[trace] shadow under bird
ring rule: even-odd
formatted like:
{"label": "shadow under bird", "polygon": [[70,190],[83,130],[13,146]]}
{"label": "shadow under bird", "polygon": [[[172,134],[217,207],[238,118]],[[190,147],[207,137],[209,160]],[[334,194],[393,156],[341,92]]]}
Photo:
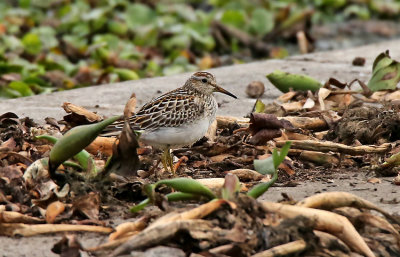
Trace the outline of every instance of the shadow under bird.
{"label": "shadow under bird", "polygon": [[[141,133],[139,140],[144,143],[163,150],[163,154],[161,160],[166,171],[169,167],[172,172],[174,172],[173,161],[170,153],[170,149],[191,145],[203,137],[206,133],[216,117],[216,112],[218,108],[217,102],[213,95],[214,92],[220,92],[235,98],[236,96],[221,87],[217,85],[215,77],[211,73],[205,72],[196,72],[187,80],[183,86],[158,97],[145,104],[139,111],[129,118],[129,123],[132,129]],[[122,130],[125,121],[118,121],[109,126],[104,130],[103,135],[114,135]]]}

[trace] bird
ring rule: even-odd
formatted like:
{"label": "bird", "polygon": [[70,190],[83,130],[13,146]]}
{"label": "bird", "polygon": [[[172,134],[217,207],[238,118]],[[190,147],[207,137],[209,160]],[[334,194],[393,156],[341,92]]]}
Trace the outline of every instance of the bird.
{"label": "bird", "polygon": [[[173,160],[169,150],[186,146],[190,146],[196,142],[204,136],[215,119],[218,105],[213,93],[218,92],[228,95],[236,99],[237,97],[217,84],[215,76],[208,72],[201,71],[195,73],[185,82],[183,86],[155,98],[143,105],[140,110],[127,119],[132,130],[139,132],[140,135],[139,140],[145,144],[163,150],[161,160],[165,171],[169,167],[174,176]],[[102,134],[108,134],[121,131],[125,121],[117,121],[106,128]]]}

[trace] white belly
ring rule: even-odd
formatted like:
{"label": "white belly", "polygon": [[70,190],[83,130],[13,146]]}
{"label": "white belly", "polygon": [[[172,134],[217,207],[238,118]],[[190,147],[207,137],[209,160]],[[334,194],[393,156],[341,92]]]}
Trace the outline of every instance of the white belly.
{"label": "white belly", "polygon": [[209,127],[209,125],[213,122],[209,119],[214,119],[214,117],[205,117],[197,122],[195,122],[185,125],[178,127],[171,127],[161,128],[151,131],[146,132],[145,130],[140,136],[140,140],[146,144],[159,148],[164,148],[169,147],[174,148],[191,145],[203,137],[206,133]]}

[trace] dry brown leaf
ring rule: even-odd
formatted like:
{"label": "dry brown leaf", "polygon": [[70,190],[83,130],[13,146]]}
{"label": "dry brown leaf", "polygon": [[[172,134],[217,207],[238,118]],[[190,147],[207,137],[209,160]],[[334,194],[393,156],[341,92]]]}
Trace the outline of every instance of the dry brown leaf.
{"label": "dry brown leaf", "polygon": [[65,208],[65,204],[59,201],[54,201],[56,202],[53,202],[47,207],[46,212],[46,222],[49,223],[54,223],[55,220],[57,216],[63,212],[64,212]]}
{"label": "dry brown leaf", "polygon": [[386,95],[387,95],[388,91],[377,91],[373,93],[370,97],[370,98],[378,101],[382,101]]}
{"label": "dry brown leaf", "polygon": [[292,99],[292,98],[298,94],[298,92],[294,91],[290,91],[288,92],[283,94],[278,97],[277,100],[283,102],[281,103],[286,103]]}
{"label": "dry brown leaf", "polygon": [[99,194],[94,192],[90,192],[89,194],[85,195],[75,198],[72,205],[72,210],[73,208],[74,212],[78,212],[84,215],[88,218],[94,220],[98,220],[99,211],[100,205],[100,196]]}
{"label": "dry brown leaf", "polygon": [[303,109],[304,101],[298,101],[294,102],[290,102],[281,104],[282,108],[287,112],[292,112],[301,111],[299,110]]}
{"label": "dry brown leaf", "polygon": [[133,93],[132,94],[130,98],[126,104],[124,110],[124,117],[130,118],[128,117],[130,117],[134,114],[137,102],[136,95],[137,94]]}
{"label": "dry brown leaf", "polygon": [[83,248],[79,241],[76,239],[75,235],[64,235],[62,239],[53,246],[52,251],[60,255],[60,257],[81,257],[81,253],[80,252]]}
{"label": "dry brown leaf", "polygon": [[213,58],[209,55],[205,55],[200,61],[198,65],[199,65],[200,70],[203,70],[208,69],[212,67],[213,67],[213,62],[214,64]]}
{"label": "dry brown leaf", "polygon": [[226,159],[231,157],[235,157],[231,154],[222,154],[218,155],[210,157],[210,160],[213,162],[221,162]]}
{"label": "dry brown leaf", "polygon": [[366,181],[369,183],[375,184],[376,183],[381,183],[382,182],[381,179],[374,177],[375,178],[370,178]]}
{"label": "dry brown leaf", "polygon": [[302,108],[305,109],[310,109],[314,107],[315,105],[315,101],[311,98],[307,98],[307,99],[304,104]]}
{"label": "dry brown leaf", "polygon": [[224,173],[228,174],[231,174],[236,175],[239,179],[241,181],[258,181],[266,177],[254,170],[248,169],[236,169],[234,170],[227,171]]}
{"label": "dry brown leaf", "polygon": [[[316,139],[311,136],[299,133],[289,131],[285,131],[283,132],[282,133],[282,137],[284,137],[285,138],[281,140],[314,140]],[[281,139],[279,138],[274,139],[280,141]]]}
{"label": "dry brown leaf", "polygon": [[97,121],[97,122],[102,120],[102,117],[93,112],[90,111],[80,106],[75,105],[69,102],[65,102],[62,106],[67,113],[70,113],[85,117],[88,121],[93,122]]}
{"label": "dry brown leaf", "polygon": [[90,145],[85,148],[85,150],[94,155],[96,155],[100,152],[108,156],[111,156],[112,154],[112,149],[114,144],[117,140],[116,138],[108,137],[97,137]]}
{"label": "dry brown leaf", "polygon": [[262,129],[252,136],[248,142],[251,144],[256,145],[261,145],[265,144],[270,140],[280,137],[282,135],[282,131],[278,129]]}
{"label": "dry brown leaf", "polygon": [[400,90],[397,90],[391,93],[386,94],[384,98],[387,101],[399,100],[400,98]]}

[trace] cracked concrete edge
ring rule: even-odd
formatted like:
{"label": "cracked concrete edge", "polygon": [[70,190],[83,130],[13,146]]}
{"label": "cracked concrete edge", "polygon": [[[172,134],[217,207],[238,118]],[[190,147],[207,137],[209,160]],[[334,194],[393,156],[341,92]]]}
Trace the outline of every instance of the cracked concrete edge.
{"label": "cracked concrete edge", "polygon": [[[250,112],[255,100],[247,97],[245,93],[246,86],[253,80],[260,80],[266,85],[266,91],[262,99],[266,102],[270,102],[281,94],[265,77],[269,72],[279,69],[289,72],[309,75],[325,82],[332,76],[342,81],[352,81],[355,77],[367,82],[370,75],[373,61],[378,54],[389,49],[394,59],[400,59],[400,40],[392,41],[368,45],[350,49],[316,53],[291,57],[281,60],[269,60],[216,68],[208,70],[216,76],[218,82],[226,89],[238,96],[237,100],[221,94],[216,94],[220,107],[218,114],[225,115],[243,116]],[[136,93],[139,107],[152,98],[182,85],[191,73],[186,73],[171,76],[150,78],[132,81],[95,86],[29,97],[0,101],[0,114],[7,112],[13,112],[22,117],[30,117],[43,124],[45,117],[53,117],[60,120],[65,114],[61,106],[65,102],[71,102],[106,116],[122,114],[124,106],[132,93]],[[366,58],[366,63],[364,67],[352,66],[352,60],[358,56]]]}

